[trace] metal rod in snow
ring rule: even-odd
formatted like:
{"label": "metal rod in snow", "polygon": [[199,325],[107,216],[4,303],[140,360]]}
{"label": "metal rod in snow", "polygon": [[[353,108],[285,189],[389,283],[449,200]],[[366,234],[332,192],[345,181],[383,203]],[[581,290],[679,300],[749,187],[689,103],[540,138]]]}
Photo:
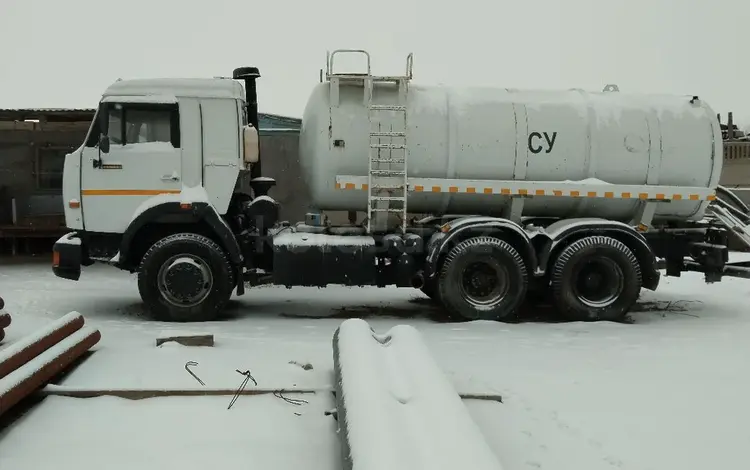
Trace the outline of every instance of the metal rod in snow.
{"label": "metal rod in snow", "polygon": [[48,349],[41,354],[0,380],[0,416],[20,401],[34,392],[80,357],[100,340],[101,336],[99,331],[88,326],[74,333]]}
{"label": "metal rod in snow", "polygon": [[[172,397],[183,396],[187,397],[200,396],[234,396],[238,391],[233,388],[198,387],[190,388],[137,387],[131,388],[103,388],[81,387],[49,384],[38,392],[43,396],[61,396],[75,398],[91,398],[105,396],[110,396],[133,400],[137,400],[162,397]],[[273,394],[296,395],[325,394],[335,393],[335,389],[329,388],[254,388],[241,390],[240,395],[247,396]],[[477,400],[503,402],[502,396],[495,392],[463,392],[459,393],[459,398],[467,400]]]}
{"label": "metal rod in snow", "polygon": [[[233,396],[238,394],[238,390],[234,388],[217,388],[201,387],[177,389],[144,387],[140,388],[116,388],[109,389],[81,388],[69,386],[62,386],[49,384],[38,393],[43,396],[62,396],[76,398],[90,398],[104,396],[112,396],[126,399],[135,400],[163,397],[174,397],[183,396],[187,397],[202,396]],[[293,388],[287,389],[283,388],[277,389],[253,389],[240,390],[239,395],[246,396],[276,394],[295,395],[304,395],[330,393],[331,389],[297,389]]]}
{"label": "metal rod in snow", "polygon": [[24,364],[30,361],[54,345],[83,327],[84,319],[79,312],[71,312],[66,315],[33,333],[24,337],[0,351],[0,380]]}

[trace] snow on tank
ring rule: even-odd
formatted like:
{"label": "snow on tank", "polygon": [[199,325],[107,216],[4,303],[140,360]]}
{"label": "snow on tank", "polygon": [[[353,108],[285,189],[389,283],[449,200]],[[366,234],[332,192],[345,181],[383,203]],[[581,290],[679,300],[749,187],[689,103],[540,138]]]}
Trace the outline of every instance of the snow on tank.
{"label": "snow on tank", "polygon": [[[593,93],[580,90],[555,91],[494,88],[457,88],[411,84],[408,93],[408,174],[410,178],[433,178],[538,181],[542,182],[597,180],[611,184],[648,185],[712,188],[718,184],[722,162],[722,141],[716,114],[705,102],[692,96],[640,95],[606,91]],[[300,162],[302,175],[309,184],[313,206],[321,210],[367,210],[367,191],[346,191],[335,188],[336,175],[368,175],[369,125],[362,84],[340,84],[338,106],[331,106],[331,83],[325,82],[314,87],[304,111],[300,140]],[[638,208],[638,200],[608,199],[577,199],[564,197],[542,196],[525,200],[523,216],[603,217],[621,220],[629,220]],[[510,201],[508,196],[501,195],[412,192],[408,196],[409,213],[452,213],[498,215]],[[679,200],[657,206],[656,219],[696,219],[702,216],[706,202]],[[373,93],[373,104],[389,104],[397,101],[397,88],[376,82]],[[401,121],[395,114],[380,121],[383,130],[404,131],[394,126]]]}

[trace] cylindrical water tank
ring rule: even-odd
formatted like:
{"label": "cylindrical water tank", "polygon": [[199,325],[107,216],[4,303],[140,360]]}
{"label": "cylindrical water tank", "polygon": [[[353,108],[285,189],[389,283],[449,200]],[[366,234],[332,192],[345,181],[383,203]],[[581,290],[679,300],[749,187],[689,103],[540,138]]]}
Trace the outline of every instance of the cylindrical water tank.
{"label": "cylindrical water tank", "polygon": [[[636,95],[613,92],[590,93],[579,90],[557,91],[526,91],[490,88],[463,89],[410,85],[408,95],[408,177],[496,180],[559,181],[601,180],[605,183],[631,185],[664,185],[707,188],[718,185],[723,157],[720,127],[715,113],[704,101],[687,96]],[[367,192],[336,189],[336,175],[367,176],[370,127],[386,131],[403,131],[403,114],[382,111],[370,122],[362,85],[340,85],[337,103],[332,103],[329,82],[315,86],[303,115],[299,155],[302,175],[311,191],[311,206],[321,210],[367,210]],[[638,208],[638,200],[540,196],[526,199],[522,215],[564,217],[600,217],[628,221]],[[511,199],[503,195],[420,192],[408,194],[409,213],[498,215]],[[702,217],[707,202],[682,200],[658,204],[655,219],[693,219]],[[397,88],[376,82],[373,94],[373,104],[397,104]]]}

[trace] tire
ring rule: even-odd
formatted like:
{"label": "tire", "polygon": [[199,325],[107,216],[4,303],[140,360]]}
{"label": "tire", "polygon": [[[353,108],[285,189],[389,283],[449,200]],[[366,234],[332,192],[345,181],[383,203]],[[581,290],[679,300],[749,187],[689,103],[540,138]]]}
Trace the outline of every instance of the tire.
{"label": "tire", "polygon": [[[138,285],[141,296],[149,311],[157,320],[173,322],[194,322],[214,320],[230,298],[235,284],[232,267],[224,251],[214,242],[206,237],[192,233],[178,233],[157,241],[147,252],[141,262],[138,274]],[[173,276],[168,276],[168,265],[174,265],[176,261],[183,271],[173,270]]]}
{"label": "tire", "polygon": [[424,285],[420,288],[421,292],[431,299],[432,301],[439,302],[437,283],[434,279],[433,281],[426,281]]}
{"label": "tire", "polygon": [[438,307],[432,313],[431,317],[436,321],[440,323],[452,322],[456,320],[450,312],[443,308],[440,308],[442,305],[439,295],[438,279],[436,278],[430,282],[426,282],[424,286],[420,289],[423,294],[427,296],[432,304]]}
{"label": "tire", "polygon": [[[621,242],[613,238],[604,236],[590,236],[574,242],[560,253],[554,264],[551,277],[553,297],[556,307],[566,319],[574,321],[622,321],[637,300],[641,290],[642,280],[640,265],[631,250]],[[589,285],[582,285],[588,275]]]}
{"label": "tire", "polygon": [[[449,252],[440,270],[438,285],[439,296],[450,317],[468,320],[509,320],[515,317],[519,306],[524,300],[528,286],[528,275],[523,259],[511,245],[500,239],[485,236],[468,239],[460,243]],[[476,267],[485,270],[485,274],[473,272]],[[489,293],[483,296],[487,288],[491,289]],[[484,280],[484,286],[476,286]],[[473,280],[475,285],[468,285]]]}

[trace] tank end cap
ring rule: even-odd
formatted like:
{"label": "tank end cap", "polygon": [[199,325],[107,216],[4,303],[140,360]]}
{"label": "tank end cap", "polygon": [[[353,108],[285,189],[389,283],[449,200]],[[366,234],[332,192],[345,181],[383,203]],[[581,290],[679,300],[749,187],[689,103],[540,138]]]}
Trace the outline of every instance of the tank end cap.
{"label": "tank end cap", "polygon": [[239,67],[234,70],[232,75],[233,79],[249,79],[258,78],[261,76],[258,67]]}

